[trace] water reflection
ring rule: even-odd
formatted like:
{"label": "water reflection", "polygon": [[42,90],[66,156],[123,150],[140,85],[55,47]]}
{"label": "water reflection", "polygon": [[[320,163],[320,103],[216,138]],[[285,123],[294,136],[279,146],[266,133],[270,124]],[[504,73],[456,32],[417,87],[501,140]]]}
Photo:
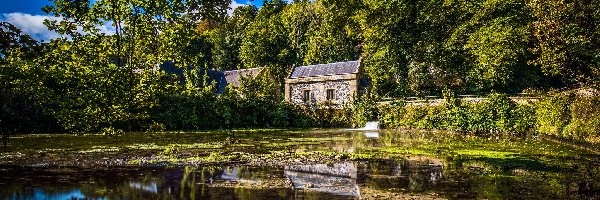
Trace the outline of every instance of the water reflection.
{"label": "water reflection", "polygon": [[[351,199],[378,198],[385,193],[383,198],[400,199],[431,195],[442,198],[461,199],[600,199],[600,167],[593,155],[577,155],[565,161],[564,166],[551,166],[535,160],[518,160],[523,158],[512,155],[489,157],[468,157],[449,154],[442,157],[422,156],[380,157],[363,161],[322,164],[291,165],[283,167],[216,166],[161,168],[109,168],[103,169],[69,168],[27,168],[0,166],[0,199],[271,199]],[[299,152],[327,150],[350,153],[372,153],[365,149],[372,147],[381,148],[383,153],[389,146],[392,154],[402,155],[404,151],[419,149],[412,147],[423,144],[432,144],[442,151],[452,151],[451,146],[458,138],[431,137],[421,133],[407,134],[381,130],[377,132],[346,132],[335,135],[338,139],[320,143],[313,140],[313,135],[302,144],[282,147]],[[479,145],[486,142],[476,138],[468,138],[467,144]],[[516,169],[504,166],[517,161],[523,165]],[[472,148],[487,153],[504,153],[478,148]]]}
{"label": "water reflection", "polygon": [[377,132],[365,132],[364,135],[366,138],[379,138],[379,133]]}
{"label": "water reflection", "polygon": [[[384,190],[391,188],[402,188],[415,192],[423,192],[444,178],[441,166],[417,161],[394,162],[382,161],[369,163],[363,162],[346,162],[331,164],[292,165],[281,168],[232,166],[167,168],[140,168],[92,169],[50,169],[5,167],[3,177],[0,181],[0,198],[5,199],[204,199],[209,198],[220,199],[362,199],[361,187],[369,187]],[[62,184],[55,184],[59,179]]]}
{"label": "water reflection", "polygon": [[294,189],[307,190],[338,195],[360,197],[360,190],[357,184],[356,177],[357,179],[357,168],[355,163],[346,162],[344,163],[338,163],[331,165],[322,164],[286,166],[284,172],[285,176],[289,178],[293,184]]}
{"label": "water reflection", "polygon": [[447,185],[439,185],[445,181],[446,181],[443,174],[443,165],[440,163],[435,163],[429,160],[404,160],[406,161],[385,162],[373,163],[366,166],[365,173],[369,174],[369,177],[365,179],[368,185],[375,186],[379,188],[408,191],[413,192],[427,192],[439,187],[450,187],[447,189],[452,190],[451,186]]}
{"label": "water reflection", "polygon": [[[49,199],[47,200],[54,199],[63,199],[61,200],[70,199],[75,199],[73,200],[82,199],[86,199],[86,196],[79,189],[75,189],[68,191],[64,191],[50,192],[50,193],[42,189],[36,189],[31,193],[24,194],[18,193],[13,193],[13,195],[8,197],[5,197],[5,199]],[[104,198],[96,198],[99,199],[106,199]]]}
{"label": "water reflection", "polygon": [[591,198],[598,197],[598,183],[592,179],[595,175],[587,175],[593,180],[584,180],[564,176],[567,185],[557,185],[558,189],[535,174],[513,177],[509,176],[481,175],[468,173],[446,168],[447,163],[434,158],[414,158],[402,160],[388,160],[356,162],[346,162],[331,164],[292,165],[282,168],[230,166],[167,168],[132,168],[86,169],[73,168],[49,169],[9,167],[0,167],[2,174],[0,181],[0,199],[358,199],[368,197],[377,197],[381,192],[396,195],[388,198],[407,198],[405,194],[418,195],[427,195],[436,194],[443,198],[460,199],[487,199],[576,198]]}
{"label": "water reflection", "polygon": [[130,182],[129,185],[131,188],[141,190],[147,192],[154,193],[158,193],[158,189],[157,184],[156,182],[153,182],[146,184],[139,182]]}

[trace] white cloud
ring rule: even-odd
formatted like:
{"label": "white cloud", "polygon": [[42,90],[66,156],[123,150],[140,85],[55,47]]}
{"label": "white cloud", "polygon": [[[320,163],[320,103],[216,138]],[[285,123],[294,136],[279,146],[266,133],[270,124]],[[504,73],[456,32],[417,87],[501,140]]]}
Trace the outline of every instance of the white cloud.
{"label": "white cloud", "polygon": [[250,5],[250,3],[249,1],[245,4],[240,3],[236,2],[238,1],[232,0],[230,4],[229,9],[227,11],[228,15],[231,16],[232,16],[235,9],[242,6],[249,5]]}
{"label": "white cloud", "polygon": [[[0,16],[0,21],[5,21],[10,23],[21,29],[23,33],[28,34],[38,40],[43,40],[47,42],[52,39],[61,38],[60,34],[50,30],[43,24],[44,20],[56,20],[61,21],[63,18],[46,15],[34,15],[23,13],[17,13],[5,13]],[[112,26],[113,22],[107,22],[102,25],[98,27],[102,33],[113,34],[115,33],[115,28]],[[82,29],[80,28],[77,30],[82,33],[83,33]]]}
{"label": "white cloud", "polygon": [[1,21],[5,21],[10,23],[21,29],[23,33],[28,34],[39,40],[43,40],[48,41],[52,39],[60,37],[61,36],[57,33],[49,30],[43,23],[45,19],[52,20],[60,20],[60,18],[55,17],[51,16],[39,15],[33,15],[22,13],[7,13],[9,14],[4,13],[2,16]]}
{"label": "white cloud", "polygon": [[112,22],[105,22],[103,25],[98,27],[101,33],[105,33],[109,35],[115,34],[116,32],[116,28],[114,27],[113,26],[114,23]]}

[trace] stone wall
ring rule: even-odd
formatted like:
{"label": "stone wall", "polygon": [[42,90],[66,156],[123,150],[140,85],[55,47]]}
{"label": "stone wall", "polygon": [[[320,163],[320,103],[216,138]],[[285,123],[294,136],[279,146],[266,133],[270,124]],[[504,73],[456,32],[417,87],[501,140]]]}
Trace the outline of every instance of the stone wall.
{"label": "stone wall", "polygon": [[321,104],[327,101],[327,89],[334,89],[334,98],[331,102],[338,105],[349,103],[351,103],[354,93],[356,89],[352,89],[356,83],[352,84],[357,80],[336,80],[334,81],[313,82],[305,83],[300,83],[290,84],[290,99],[291,103],[298,104],[304,104],[304,91],[309,90],[312,94],[311,103]]}

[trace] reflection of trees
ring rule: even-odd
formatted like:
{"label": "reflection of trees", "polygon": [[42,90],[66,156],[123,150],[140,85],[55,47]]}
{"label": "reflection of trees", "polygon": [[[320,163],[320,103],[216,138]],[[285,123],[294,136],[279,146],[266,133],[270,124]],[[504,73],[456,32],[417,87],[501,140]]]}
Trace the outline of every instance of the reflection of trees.
{"label": "reflection of trees", "polygon": [[[588,199],[600,196],[600,167],[592,163],[579,165],[576,171],[569,172],[563,171],[532,171],[517,169],[506,171],[497,171],[487,172],[465,167],[445,168],[440,165],[433,165],[427,160],[402,160],[398,161],[372,162],[367,165],[360,165],[360,173],[369,174],[365,179],[359,179],[359,183],[367,187],[383,191],[390,190],[424,194],[435,193],[452,198],[501,199]],[[450,166],[456,165],[451,162]]]}
{"label": "reflection of trees", "polygon": [[196,173],[198,169],[197,167],[193,167],[185,166],[183,172],[183,174],[180,185],[181,183],[180,198],[183,199],[187,199],[185,193],[189,191],[189,199],[196,199],[196,194],[195,196],[196,190]]}
{"label": "reflection of trees", "polygon": [[366,180],[367,186],[375,188],[394,189],[398,190],[402,189],[414,192],[421,192],[430,191],[437,187],[437,186],[444,178],[442,174],[443,170],[442,165],[433,165],[426,161],[401,160],[396,162],[379,162],[368,164],[366,171],[373,175]]}

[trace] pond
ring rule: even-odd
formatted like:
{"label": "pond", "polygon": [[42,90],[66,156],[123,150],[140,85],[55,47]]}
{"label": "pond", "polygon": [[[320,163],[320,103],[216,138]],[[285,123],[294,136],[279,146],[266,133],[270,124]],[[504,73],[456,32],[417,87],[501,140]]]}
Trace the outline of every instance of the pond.
{"label": "pond", "polygon": [[557,143],[536,137],[476,136],[434,131],[385,130],[381,131],[315,130],[249,130],[239,131],[169,133],[130,133],[120,136],[59,134],[55,135],[21,135],[11,138],[10,146],[4,149],[0,155],[0,199],[408,199],[600,199],[600,159],[596,152]]}

